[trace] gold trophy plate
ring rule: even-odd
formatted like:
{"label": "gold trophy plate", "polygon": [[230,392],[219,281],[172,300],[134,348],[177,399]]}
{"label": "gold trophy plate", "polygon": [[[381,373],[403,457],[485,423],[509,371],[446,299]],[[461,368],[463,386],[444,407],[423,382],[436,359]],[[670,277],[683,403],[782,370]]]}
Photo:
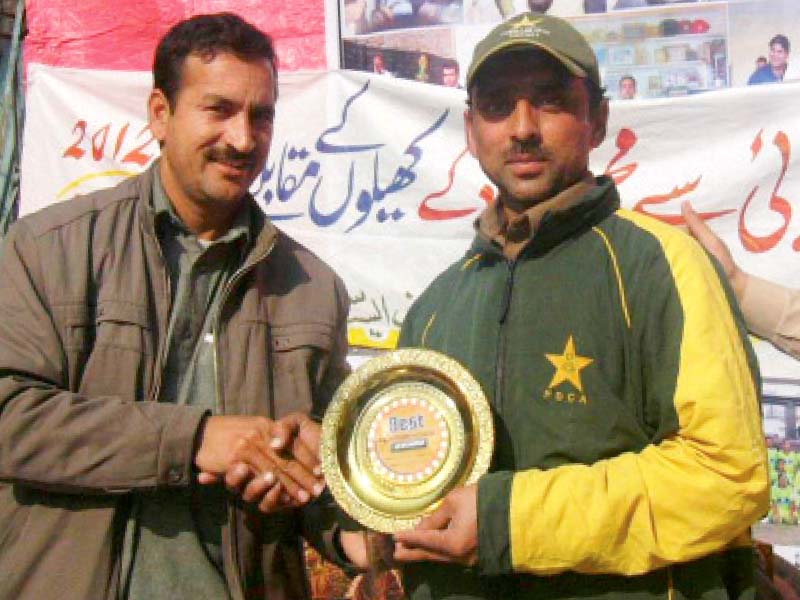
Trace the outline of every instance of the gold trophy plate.
{"label": "gold trophy plate", "polygon": [[433,511],[445,495],[455,487],[475,483],[488,469],[494,444],[494,428],[489,404],[477,381],[456,361],[438,352],[416,348],[407,348],[386,353],[365,363],[342,383],[326,412],[322,426],[322,466],[328,486],[339,505],[356,520],[371,529],[389,533],[413,527],[423,515]]}

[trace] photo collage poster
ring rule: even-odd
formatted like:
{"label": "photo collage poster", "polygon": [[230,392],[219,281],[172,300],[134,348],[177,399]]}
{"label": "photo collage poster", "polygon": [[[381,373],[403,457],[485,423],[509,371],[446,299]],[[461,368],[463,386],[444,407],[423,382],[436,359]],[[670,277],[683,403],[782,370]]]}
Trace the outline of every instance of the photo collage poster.
{"label": "photo collage poster", "polygon": [[341,67],[445,86],[462,87],[475,43],[498,23],[526,11],[566,18],[587,37],[598,58],[602,79],[611,100],[646,99],[682,96],[759,83],[800,80],[800,61],[791,61],[792,32],[800,31],[800,5],[794,0],[340,0]]}

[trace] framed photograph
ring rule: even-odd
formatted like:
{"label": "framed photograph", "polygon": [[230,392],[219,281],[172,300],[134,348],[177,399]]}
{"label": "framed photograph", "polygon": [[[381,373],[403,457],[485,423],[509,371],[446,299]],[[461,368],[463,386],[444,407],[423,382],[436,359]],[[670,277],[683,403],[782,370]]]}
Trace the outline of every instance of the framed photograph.
{"label": "framed photograph", "polygon": [[635,52],[633,46],[626,46],[613,46],[608,48],[608,64],[611,66],[627,66],[635,64]]}

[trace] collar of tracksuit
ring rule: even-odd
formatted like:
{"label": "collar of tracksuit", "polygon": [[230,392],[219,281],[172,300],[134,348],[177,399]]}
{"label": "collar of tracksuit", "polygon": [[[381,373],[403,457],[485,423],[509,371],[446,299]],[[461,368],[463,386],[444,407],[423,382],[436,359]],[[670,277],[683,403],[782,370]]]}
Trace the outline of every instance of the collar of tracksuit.
{"label": "collar of tracksuit", "polygon": [[553,197],[531,207],[510,220],[506,218],[501,201],[496,202],[485,209],[475,222],[476,236],[475,251],[482,252],[490,250],[501,253],[509,260],[516,260],[523,251],[543,253],[567,238],[577,234],[592,226],[619,208],[619,198],[612,180],[608,176],[593,177],[589,173],[585,178]]}

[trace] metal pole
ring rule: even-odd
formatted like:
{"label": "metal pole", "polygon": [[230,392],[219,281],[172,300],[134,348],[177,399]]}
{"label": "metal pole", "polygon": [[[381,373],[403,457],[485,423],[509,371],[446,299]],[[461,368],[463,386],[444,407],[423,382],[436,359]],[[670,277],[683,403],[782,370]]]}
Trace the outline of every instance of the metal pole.
{"label": "metal pole", "polygon": [[22,140],[22,128],[24,104],[21,88],[22,59],[21,46],[25,8],[24,0],[17,0],[11,48],[7,65],[3,78],[3,88],[0,122],[3,132],[3,146],[0,158],[0,240],[4,236],[15,217],[19,196],[20,175],[19,171]]}

